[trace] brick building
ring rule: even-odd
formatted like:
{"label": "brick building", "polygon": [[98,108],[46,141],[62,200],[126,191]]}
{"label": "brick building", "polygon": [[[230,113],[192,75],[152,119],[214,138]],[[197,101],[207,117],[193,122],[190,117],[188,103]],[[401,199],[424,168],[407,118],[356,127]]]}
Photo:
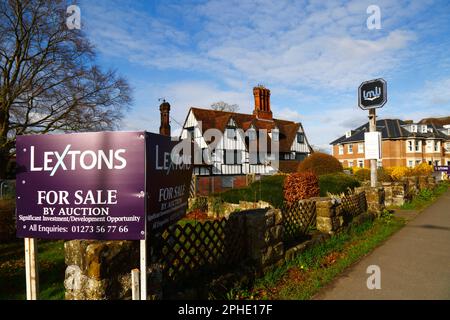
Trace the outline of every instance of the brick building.
{"label": "brick building", "polygon": [[[182,129],[181,138],[184,139],[190,136],[202,150],[214,148],[208,163],[196,164],[194,170],[197,182],[197,190],[202,194],[222,191],[226,189],[244,186],[249,183],[249,177],[274,174],[278,170],[274,165],[275,159],[279,164],[279,170],[287,172],[296,170],[297,165],[312,152],[301,123],[273,118],[270,101],[270,90],[258,85],[253,89],[254,101],[254,110],[252,114],[247,114],[214,110],[210,109],[190,108]],[[259,147],[266,142],[267,154],[259,153],[255,155],[249,152],[249,145],[255,143]],[[222,135],[219,141],[212,141],[203,135],[209,129],[217,129]],[[278,152],[271,152],[272,143],[278,144]],[[262,134],[264,134],[264,142],[260,145]]]}
{"label": "brick building", "polygon": [[[395,119],[386,119],[382,120],[377,120],[377,131],[382,132],[382,160],[378,161],[378,166],[388,167],[395,166],[404,166],[413,167],[420,163],[424,162],[435,165],[450,165],[450,123],[444,125],[431,121],[424,121],[425,119],[417,123]],[[357,128],[349,131],[344,135],[330,143],[332,146],[332,154],[342,163],[344,167],[359,167],[370,168],[369,160],[364,160],[364,132],[368,132],[369,128],[369,124],[367,123]]]}

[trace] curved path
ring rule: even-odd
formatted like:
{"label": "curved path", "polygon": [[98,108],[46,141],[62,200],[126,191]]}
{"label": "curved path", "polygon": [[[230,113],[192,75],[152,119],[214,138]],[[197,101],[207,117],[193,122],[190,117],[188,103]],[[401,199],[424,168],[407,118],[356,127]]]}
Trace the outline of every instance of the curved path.
{"label": "curved path", "polygon": [[[413,213],[408,215],[412,220],[383,244],[347,270],[339,277],[321,291],[314,299],[446,299],[450,299],[450,190],[418,215]],[[381,289],[368,290],[366,282],[370,274],[365,273],[369,265],[376,265],[380,267],[381,275]],[[399,214],[408,216],[407,212]]]}

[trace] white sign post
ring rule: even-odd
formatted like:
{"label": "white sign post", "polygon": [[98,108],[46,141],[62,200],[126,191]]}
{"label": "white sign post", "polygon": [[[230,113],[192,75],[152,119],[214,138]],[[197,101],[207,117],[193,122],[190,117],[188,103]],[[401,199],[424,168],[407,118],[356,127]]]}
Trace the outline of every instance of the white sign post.
{"label": "white sign post", "polygon": [[[358,106],[364,110],[369,110],[369,133],[375,135],[371,136],[367,136],[371,139],[369,143],[366,140],[366,132],[365,137],[366,159],[370,159],[371,177],[371,187],[376,187],[377,183],[377,160],[381,160],[381,135],[376,128],[376,114],[375,109],[383,107],[387,100],[387,84],[385,80],[380,78],[364,82],[359,86],[358,93]],[[367,150],[369,146],[369,155]]]}
{"label": "white sign post", "polygon": [[132,300],[139,300],[140,298],[140,283],[139,281],[140,277],[140,273],[139,269],[133,269],[131,272],[131,284],[132,296]]}
{"label": "white sign post", "polygon": [[26,283],[26,292],[27,300],[38,300],[39,283],[37,265],[37,242],[35,238],[24,238],[25,256],[25,261]]}

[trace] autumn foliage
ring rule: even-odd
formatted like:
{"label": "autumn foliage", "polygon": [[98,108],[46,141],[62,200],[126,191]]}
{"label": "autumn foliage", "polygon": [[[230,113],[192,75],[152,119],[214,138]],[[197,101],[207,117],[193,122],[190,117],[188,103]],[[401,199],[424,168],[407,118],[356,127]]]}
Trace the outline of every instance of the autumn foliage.
{"label": "autumn foliage", "polygon": [[343,170],[342,164],[334,157],[325,153],[315,152],[301,162],[298,168],[298,172],[305,172],[310,171],[314,172],[318,176],[338,172],[342,172]]}
{"label": "autumn foliage", "polygon": [[303,199],[307,199],[312,197],[316,197],[320,195],[319,181],[316,175],[311,171],[301,172],[289,174],[286,178],[284,182],[283,193],[284,191],[284,198],[288,203],[292,203]]}

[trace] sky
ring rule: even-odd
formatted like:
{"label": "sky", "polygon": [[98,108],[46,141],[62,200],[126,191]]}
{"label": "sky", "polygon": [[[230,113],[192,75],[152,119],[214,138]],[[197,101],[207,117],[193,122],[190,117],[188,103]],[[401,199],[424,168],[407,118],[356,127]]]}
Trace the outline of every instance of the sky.
{"label": "sky", "polygon": [[[388,103],[376,112],[379,118],[396,118],[417,121],[426,117],[450,116],[450,0],[385,1],[377,0],[363,1],[302,1],[264,0],[152,1],[82,0],[77,3],[81,11],[81,28],[96,48],[99,65],[106,69],[113,69],[126,78],[133,89],[133,103],[122,124],[123,130],[143,130],[159,132],[159,98],[165,98],[171,105],[171,124],[173,133],[179,131],[190,107],[210,108],[211,103],[222,101],[239,105],[239,112],[251,113],[254,106],[252,88],[260,83],[271,90],[271,108],[275,118],[302,122],[310,144],[328,149],[331,141],[367,121],[367,112],[357,107],[357,89],[361,82],[376,78],[384,78],[388,85]],[[379,6],[381,15],[381,29],[369,29],[366,23],[372,12],[366,13],[370,5]]]}

